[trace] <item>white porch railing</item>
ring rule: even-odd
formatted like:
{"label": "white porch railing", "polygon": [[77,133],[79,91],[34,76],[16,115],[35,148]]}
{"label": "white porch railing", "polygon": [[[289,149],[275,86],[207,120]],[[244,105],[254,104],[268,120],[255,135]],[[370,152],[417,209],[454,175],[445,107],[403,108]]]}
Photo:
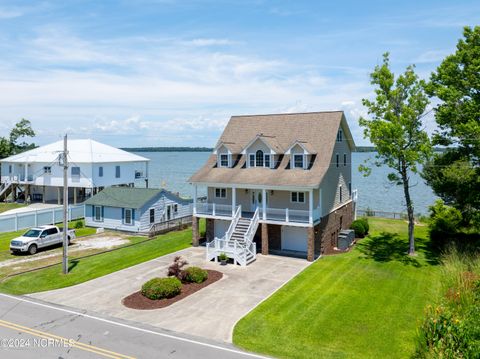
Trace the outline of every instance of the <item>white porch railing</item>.
{"label": "white porch railing", "polygon": [[241,216],[241,206],[238,206],[233,218],[230,224],[229,228],[226,233],[224,238],[228,241],[230,240],[233,233],[236,227]]}
{"label": "white porch railing", "polygon": [[212,216],[227,217],[231,218],[232,216],[232,207],[231,205],[227,205],[211,203],[196,203],[195,210],[196,210],[195,214],[198,215],[205,215]]}
{"label": "white porch railing", "polygon": [[[276,221],[290,223],[290,222],[297,223],[310,223],[310,212],[307,210],[297,210],[286,208],[266,208],[266,220],[271,221]],[[312,220],[315,221],[319,219],[320,217],[319,209],[314,209],[312,215]],[[261,214],[261,219],[263,219],[263,210]]]}

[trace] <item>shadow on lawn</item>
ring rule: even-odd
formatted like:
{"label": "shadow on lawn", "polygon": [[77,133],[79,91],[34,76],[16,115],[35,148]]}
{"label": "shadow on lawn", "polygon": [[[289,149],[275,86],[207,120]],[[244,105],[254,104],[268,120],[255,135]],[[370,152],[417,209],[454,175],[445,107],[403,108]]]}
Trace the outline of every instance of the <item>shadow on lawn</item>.
{"label": "shadow on lawn", "polygon": [[70,272],[78,265],[79,261],[78,259],[73,259],[69,261],[69,267],[68,271]]}
{"label": "shadow on lawn", "polygon": [[[367,239],[357,244],[357,246],[361,253],[367,257],[379,262],[384,262],[397,261],[407,265],[411,265],[415,267],[421,267],[422,265],[416,258],[408,255],[408,250],[409,246],[408,241],[399,237],[396,233],[383,232],[378,235],[371,236]],[[428,242],[421,238],[415,238],[416,244],[415,242],[416,251],[424,252],[427,263],[433,265],[438,264],[438,255],[430,246]]]}

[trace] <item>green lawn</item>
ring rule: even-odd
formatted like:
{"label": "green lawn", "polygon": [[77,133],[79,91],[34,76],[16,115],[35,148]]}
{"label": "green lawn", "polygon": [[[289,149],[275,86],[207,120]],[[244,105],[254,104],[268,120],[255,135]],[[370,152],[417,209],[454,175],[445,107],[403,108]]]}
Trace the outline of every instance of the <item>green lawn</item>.
{"label": "green lawn", "polygon": [[26,204],[10,203],[0,203],[0,213],[10,210],[22,207],[26,206],[24,205]]}
{"label": "green lawn", "polygon": [[[153,240],[144,242],[131,247],[121,248],[117,250],[82,259],[72,259],[70,262],[70,273],[66,275],[61,274],[61,265],[56,265],[52,267],[8,278],[0,283],[0,292],[15,294],[24,294],[49,290],[61,288],[77,284],[114,272],[152,259],[170,253],[189,247],[192,240],[192,233],[191,228],[180,231],[176,231],[161,235]],[[203,220],[201,224],[204,229]]]}
{"label": "green lawn", "polygon": [[416,226],[416,232],[418,256],[412,258],[405,254],[408,248],[407,237],[407,224],[402,221],[370,218],[371,236],[360,241],[351,252],[339,255],[323,257],[306,269],[270,298],[241,320],[234,329],[233,341],[238,346],[252,351],[283,358],[408,358],[415,348],[414,340],[418,323],[423,320],[424,308],[439,291],[440,267],[428,249],[427,228]]}

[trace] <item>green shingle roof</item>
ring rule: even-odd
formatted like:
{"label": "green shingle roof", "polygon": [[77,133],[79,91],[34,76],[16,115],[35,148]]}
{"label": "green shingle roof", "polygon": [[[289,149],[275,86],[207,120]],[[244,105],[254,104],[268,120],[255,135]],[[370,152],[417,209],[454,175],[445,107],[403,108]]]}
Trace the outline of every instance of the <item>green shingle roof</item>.
{"label": "green shingle roof", "polygon": [[137,209],[142,207],[151,200],[162,193],[162,189],[131,188],[131,187],[108,187],[86,201],[85,203],[89,205],[97,205],[109,207],[129,208],[133,208]]}

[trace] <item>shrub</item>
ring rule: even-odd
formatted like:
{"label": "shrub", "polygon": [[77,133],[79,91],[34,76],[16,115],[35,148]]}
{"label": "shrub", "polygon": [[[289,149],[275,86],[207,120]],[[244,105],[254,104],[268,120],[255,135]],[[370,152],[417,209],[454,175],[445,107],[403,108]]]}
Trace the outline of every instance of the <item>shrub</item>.
{"label": "shrub", "polygon": [[74,227],[76,229],[80,229],[84,227],[84,225],[83,221],[79,220],[75,222]]}
{"label": "shrub", "polygon": [[430,237],[434,245],[438,247],[444,247],[449,242],[456,238],[461,226],[462,216],[460,211],[450,206],[446,206],[442,200],[437,200],[434,205],[429,207],[430,214],[429,229],[430,233]]}
{"label": "shrub", "polygon": [[363,221],[356,219],[358,220],[353,221],[350,227],[352,229],[355,231],[355,236],[358,238],[362,238],[365,236],[366,232]]}
{"label": "shrub", "polygon": [[182,285],[179,279],[172,277],[170,278],[154,278],[148,281],[142,286],[141,293],[146,297],[150,299],[155,300],[174,297],[179,294],[180,294]]}
{"label": "shrub", "polygon": [[173,263],[169,266],[167,275],[170,277],[175,277],[179,279],[181,281],[183,281],[184,275],[183,267],[188,264],[188,262],[180,256],[176,256],[174,259]]}
{"label": "shrub", "polygon": [[369,228],[368,218],[366,217],[362,217],[357,220],[360,221],[363,225],[365,230],[365,234],[368,234],[369,232],[369,230],[370,226]]}
{"label": "shrub", "polygon": [[208,272],[198,267],[190,267],[185,270],[184,282],[197,283],[201,283],[205,281],[208,277]]}

